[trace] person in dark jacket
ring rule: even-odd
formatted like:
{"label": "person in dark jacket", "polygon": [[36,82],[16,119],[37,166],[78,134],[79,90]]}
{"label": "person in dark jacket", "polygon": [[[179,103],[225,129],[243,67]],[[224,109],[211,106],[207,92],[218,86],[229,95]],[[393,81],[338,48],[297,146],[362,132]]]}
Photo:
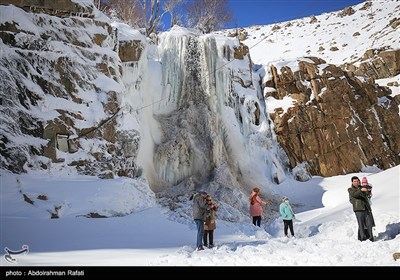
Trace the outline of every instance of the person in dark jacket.
{"label": "person in dark jacket", "polygon": [[199,191],[201,192],[195,194],[193,198],[193,218],[196,224],[197,230],[197,237],[196,250],[199,251],[204,250],[203,243],[204,227],[204,223],[206,219],[206,213],[207,205],[206,201],[207,193],[204,191]]}
{"label": "person in dark jacket", "polygon": [[371,196],[371,189],[366,187],[360,186],[360,180],[356,175],[351,178],[352,185],[349,189],[348,187],[349,199],[353,207],[353,210],[355,213],[358,225],[358,240],[363,241],[369,239],[370,241],[374,241],[372,229],[375,225],[369,200]]}

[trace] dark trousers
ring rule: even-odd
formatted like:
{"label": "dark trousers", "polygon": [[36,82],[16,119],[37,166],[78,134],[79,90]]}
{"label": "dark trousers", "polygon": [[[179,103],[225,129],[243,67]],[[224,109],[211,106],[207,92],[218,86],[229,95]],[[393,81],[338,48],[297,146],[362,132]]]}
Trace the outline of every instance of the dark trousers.
{"label": "dark trousers", "polygon": [[357,219],[358,227],[358,240],[363,241],[368,239],[372,241],[373,241],[373,235],[372,228],[374,225],[373,218],[370,212],[366,210],[364,211],[356,211],[355,214]]}
{"label": "dark trousers", "polygon": [[[207,245],[208,244],[213,246],[213,234],[214,230],[204,230],[203,242],[206,247]],[[207,242],[207,235],[209,238],[209,242]]]}
{"label": "dark trousers", "polygon": [[253,216],[253,224],[259,227],[260,227],[261,220],[261,216]]}
{"label": "dark trousers", "polygon": [[284,233],[286,237],[288,233],[288,227],[290,230],[290,232],[292,236],[294,236],[293,221],[291,220],[283,220],[284,224]]}

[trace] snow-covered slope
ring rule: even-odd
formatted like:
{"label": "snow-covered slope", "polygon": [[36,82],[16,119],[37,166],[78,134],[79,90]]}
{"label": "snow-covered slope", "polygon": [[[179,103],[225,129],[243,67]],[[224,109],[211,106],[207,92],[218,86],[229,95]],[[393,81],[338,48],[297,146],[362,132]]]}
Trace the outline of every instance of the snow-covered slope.
{"label": "snow-covered slope", "polygon": [[[26,244],[29,248],[28,254],[12,255],[14,262],[7,260],[4,253],[0,256],[0,266],[108,266],[285,266],[398,266],[392,255],[400,250],[399,190],[400,166],[378,173],[361,173],[327,178],[315,177],[310,181],[302,183],[291,180],[273,190],[278,194],[289,196],[296,213],[294,227],[296,238],[283,238],[283,223],[281,219],[263,219],[261,228],[252,225],[250,218],[240,223],[227,222],[223,212],[218,213],[217,228],[214,234],[216,248],[195,252],[196,227],[191,218],[182,218],[191,214],[191,201],[184,202],[187,207],[171,211],[155,206],[151,195],[144,195],[127,181],[109,181],[65,174],[43,178],[43,174],[36,174],[16,176],[9,173],[1,173],[1,208],[0,247],[18,251]],[[347,191],[353,175],[366,176],[373,187],[372,207],[376,225],[374,229],[375,242],[357,240],[357,222],[348,199]],[[93,210],[92,206],[98,209],[108,209],[110,205],[121,213],[129,208],[132,214],[121,217],[98,219],[88,219],[78,214]],[[33,204],[21,203],[22,193],[34,189],[37,194],[48,193],[48,200]],[[54,201],[62,201],[65,216],[60,219],[50,219],[44,205],[51,206]],[[301,207],[312,209],[301,213]],[[273,211],[272,207],[268,206],[265,211]],[[73,206],[75,211],[70,211]]]}
{"label": "snow-covered slope", "polygon": [[[252,59],[256,64],[266,65],[272,61],[287,60],[294,58],[306,56],[314,56],[322,58],[328,63],[339,65],[359,61],[362,57],[366,50],[376,48],[389,48],[396,49],[400,48],[400,27],[399,29],[400,2],[396,0],[385,0],[383,1],[373,1],[362,3],[352,7],[354,13],[350,12],[345,13],[344,10],[280,23],[262,26],[254,26],[242,29],[249,36],[242,42],[249,46]],[[234,32],[234,30],[225,30],[225,34]]]}

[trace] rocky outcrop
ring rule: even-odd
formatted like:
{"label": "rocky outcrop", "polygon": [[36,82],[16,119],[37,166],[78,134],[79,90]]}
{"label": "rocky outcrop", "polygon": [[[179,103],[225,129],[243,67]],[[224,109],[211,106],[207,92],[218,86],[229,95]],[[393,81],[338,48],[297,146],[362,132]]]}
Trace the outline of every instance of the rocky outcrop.
{"label": "rocky outcrop", "polygon": [[239,46],[234,48],[234,59],[243,60],[245,56],[247,56],[249,54],[249,50],[248,46],[245,45],[241,43]]}
{"label": "rocky outcrop", "polygon": [[247,39],[248,37],[248,32],[243,28],[239,28],[241,29],[236,29],[232,32],[228,32],[227,36],[230,37],[236,37],[240,40],[238,41],[243,41]]}
{"label": "rocky outcrop", "polygon": [[400,27],[400,18],[395,18],[393,19],[389,22],[389,25],[394,29],[396,29],[399,25]]}
{"label": "rocky outcrop", "polygon": [[[120,97],[122,88],[110,86],[121,81],[121,63],[116,50],[116,36],[111,26],[105,21],[88,17],[85,13],[92,14],[91,5],[81,6],[87,2],[61,1],[35,1],[1,1],[16,5],[31,12],[27,13],[20,9],[5,6],[1,6],[4,12],[11,9],[32,26],[47,26],[31,30],[24,30],[24,26],[12,20],[0,25],[0,37],[3,42],[4,50],[9,55],[1,56],[0,63],[0,76],[4,79],[0,84],[0,113],[4,121],[0,141],[1,167],[16,173],[24,172],[30,168],[48,168],[54,163],[64,162],[84,174],[93,175],[103,178],[111,178],[117,175],[133,177],[137,176],[142,172],[135,163],[140,135],[136,130],[125,131],[117,129],[116,119],[121,112]],[[120,48],[122,61],[137,61],[141,54],[140,46],[130,52]],[[39,8],[42,14],[31,14]],[[74,110],[64,110],[65,106]],[[24,141],[15,141],[18,137]],[[42,13],[48,12],[52,17]]]}
{"label": "rocky outcrop", "polygon": [[351,7],[346,7],[345,9],[338,13],[339,18],[340,17],[349,16],[355,13],[354,9]]}
{"label": "rocky outcrop", "polygon": [[90,1],[78,3],[74,1],[70,0],[56,0],[58,1],[50,0],[0,0],[0,5],[6,5],[10,4],[23,9],[27,12],[43,13],[55,16],[64,17],[72,16],[89,17],[93,18],[93,14],[94,8],[93,3],[89,2]]}
{"label": "rocky outcrop", "polygon": [[377,86],[372,79],[357,78],[336,66],[325,64],[323,60],[316,58],[306,58],[298,62],[298,70],[293,72],[287,65],[278,69],[272,65],[271,70],[273,78],[273,84],[276,89],[275,98],[281,99],[286,96],[291,96],[297,103],[286,111],[278,110],[270,116],[275,124],[275,130],[279,141],[290,159],[291,168],[300,163],[307,163],[309,172],[314,175],[331,176],[359,171],[365,166],[375,166],[384,169],[400,164],[400,132],[397,126],[400,122],[399,109],[400,100],[399,96],[392,98],[390,89]]}
{"label": "rocky outcrop", "polygon": [[144,48],[141,41],[139,40],[132,40],[130,41],[124,41],[119,43],[119,56],[122,62],[132,62],[139,61],[141,55]]}
{"label": "rocky outcrop", "polygon": [[394,50],[389,50],[369,49],[363,56],[362,61],[358,67],[353,64],[341,66],[348,71],[350,75],[362,76],[375,79],[379,79],[392,77],[400,74],[400,49]]}

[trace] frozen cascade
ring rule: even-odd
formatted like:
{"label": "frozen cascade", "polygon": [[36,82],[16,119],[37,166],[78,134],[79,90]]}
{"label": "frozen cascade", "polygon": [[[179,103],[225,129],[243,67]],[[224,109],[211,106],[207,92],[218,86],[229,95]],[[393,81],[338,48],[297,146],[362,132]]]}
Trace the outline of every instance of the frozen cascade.
{"label": "frozen cascade", "polygon": [[[243,60],[233,59],[234,48],[239,47],[239,41],[231,38],[218,38],[214,35],[199,35],[186,31],[184,34],[172,31],[161,34],[157,48],[153,45],[147,46],[147,52],[145,57],[134,70],[123,71],[134,77],[140,77],[139,83],[127,77],[123,78],[133,105],[139,106],[152,105],[139,112],[141,141],[138,161],[151,188],[162,195],[171,197],[188,194],[193,190],[201,188],[206,189],[220,200],[239,209],[247,211],[247,194],[254,185],[260,185],[267,193],[270,183],[285,180],[286,156],[277,143],[268,117],[265,113],[259,81],[259,77],[252,72],[249,59],[246,55]],[[161,81],[152,80],[153,71],[160,72]]]}
{"label": "frozen cascade", "polygon": [[163,141],[156,146],[154,161],[155,169],[160,177],[162,185],[167,186],[174,185],[191,176],[195,177],[202,181],[209,178],[213,163],[210,159],[212,146],[210,137],[212,117],[207,104],[208,98],[204,89],[203,77],[207,74],[202,64],[203,56],[200,41],[193,36],[175,38],[169,42],[170,48],[160,48],[166,51],[162,53],[163,84],[170,88],[171,101],[176,109],[168,113],[160,112],[156,117],[160,124],[162,129]]}

